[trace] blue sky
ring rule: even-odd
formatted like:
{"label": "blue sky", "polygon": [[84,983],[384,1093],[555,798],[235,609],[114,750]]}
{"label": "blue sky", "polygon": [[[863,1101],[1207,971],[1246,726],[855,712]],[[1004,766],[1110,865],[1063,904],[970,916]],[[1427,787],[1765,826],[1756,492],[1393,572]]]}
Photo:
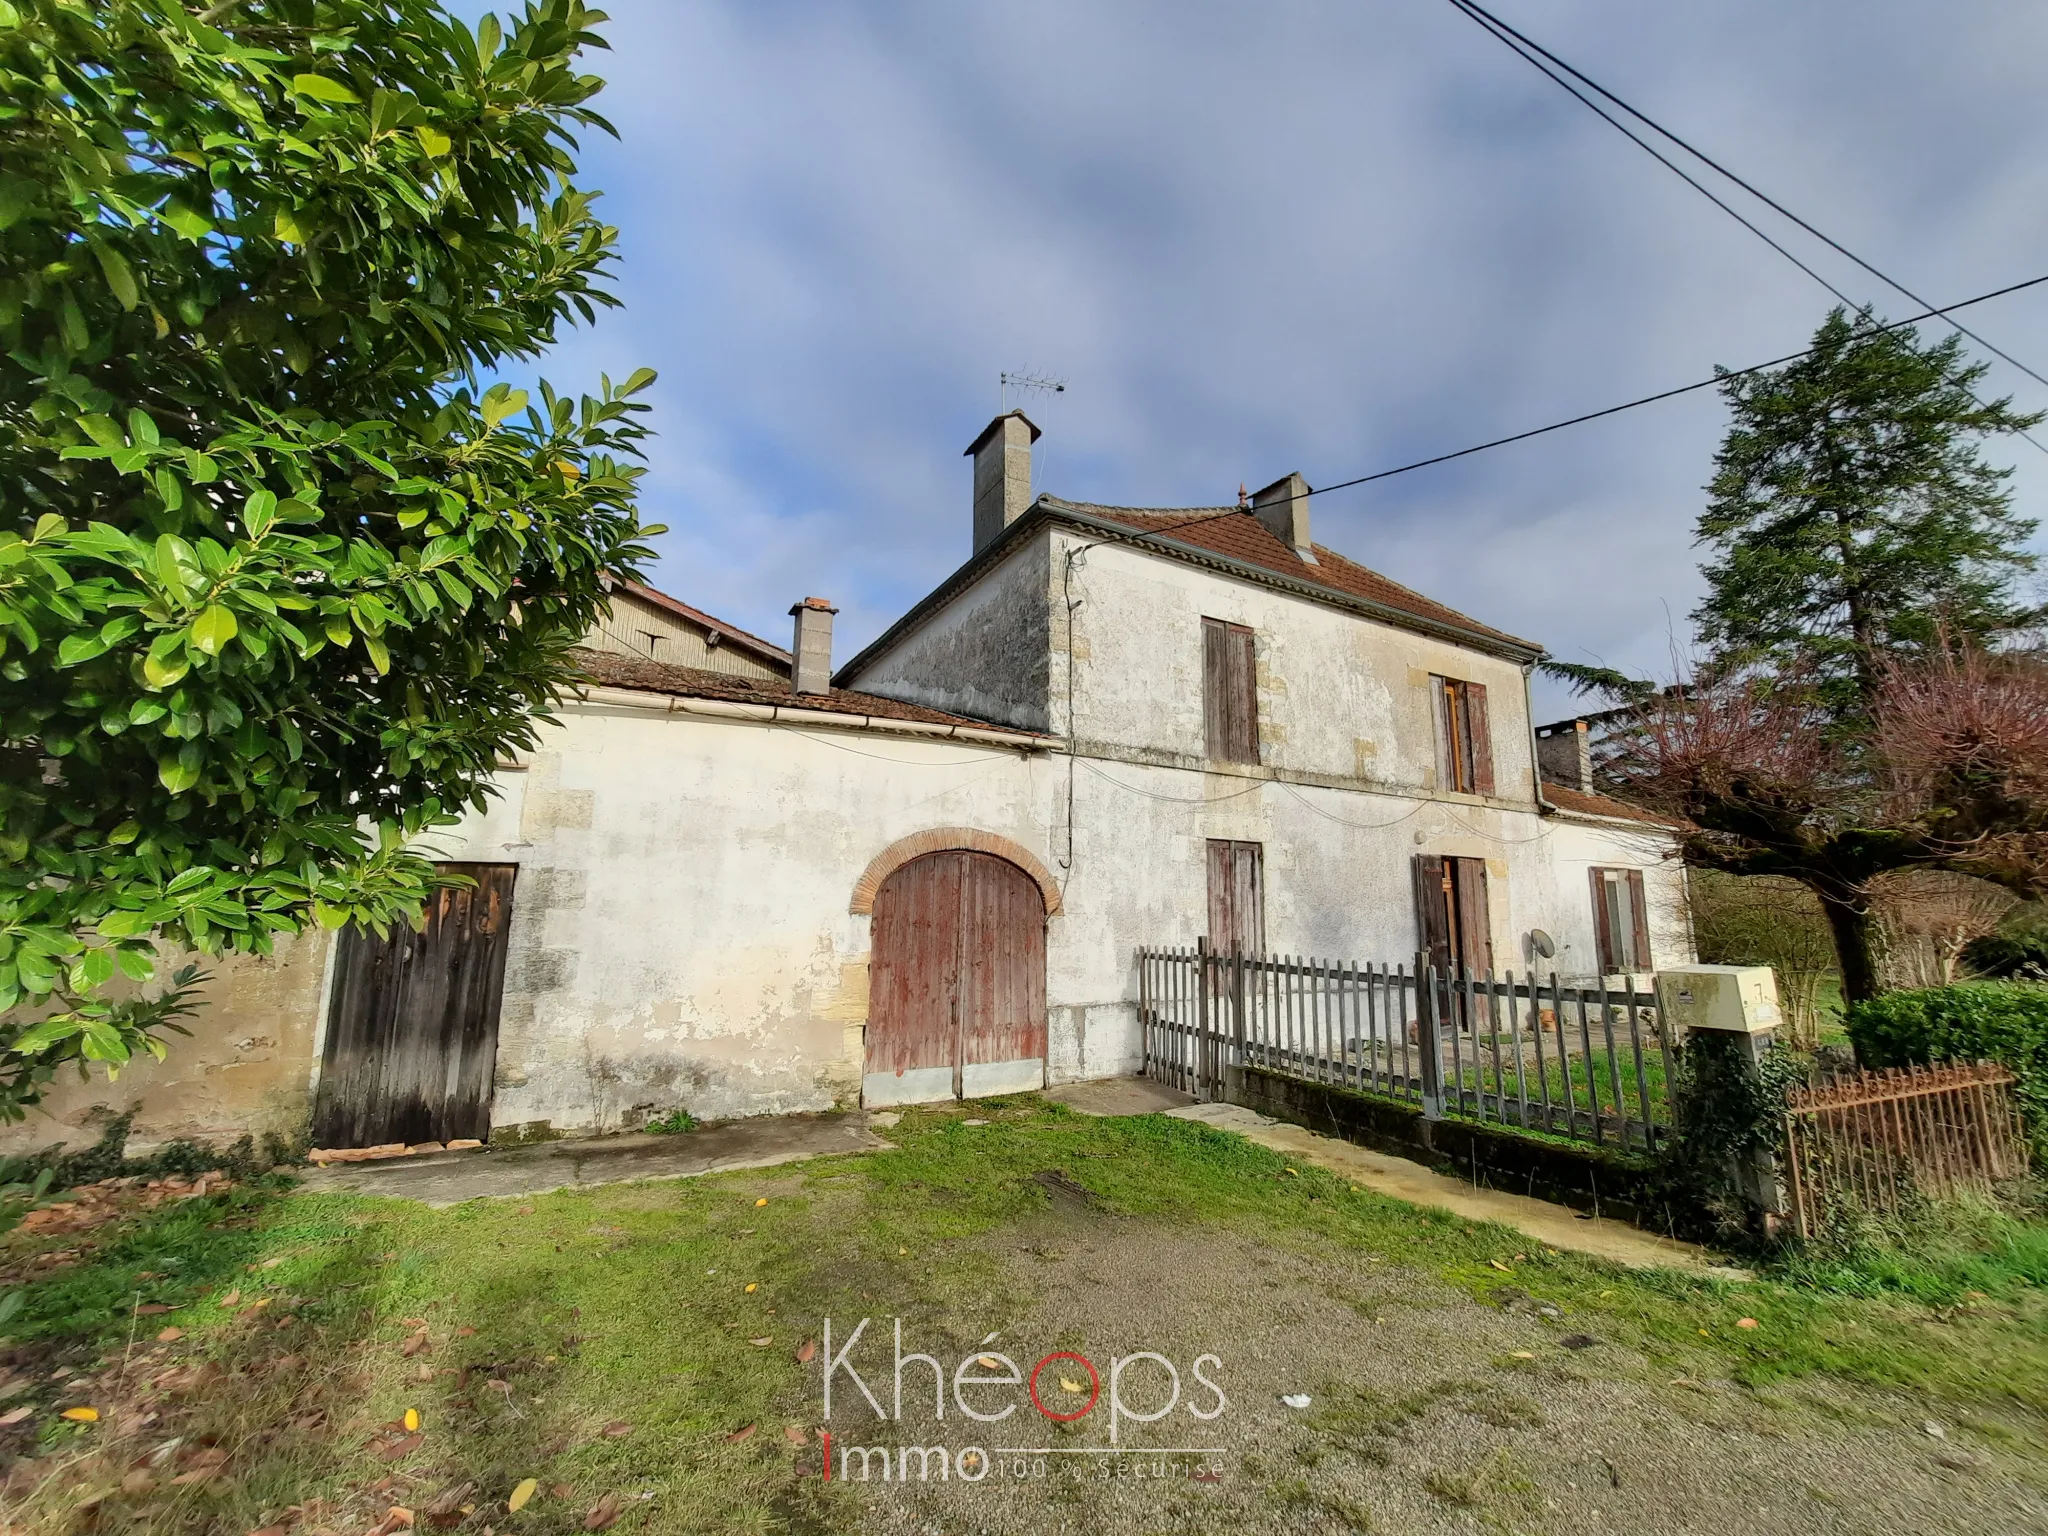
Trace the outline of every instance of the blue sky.
{"label": "blue sky", "polygon": [[[1033,368],[1065,377],[1068,393],[1027,404],[1041,428],[1039,487],[1070,498],[1144,505],[1216,504],[1294,470],[1327,484],[1778,355],[1801,346],[1831,301],[1820,289],[1445,4],[1043,0],[1036,4],[613,0],[598,103],[623,137],[586,141],[583,179],[621,230],[623,311],[565,339],[541,370],[563,388],[659,368],[645,515],[666,524],[656,584],[781,642],[792,601],[816,593],[841,605],[836,652],[847,657],[969,553],[968,444],[996,409],[998,371]],[[2025,0],[1719,0],[1665,7],[1606,0],[1499,0],[1494,9],[1938,303],[2048,272],[2048,121],[2039,110],[2048,8]],[[1542,641],[1560,656],[1666,673],[1699,587],[1690,533],[1725,415],[1709,393],[1313,502],[1316,538],[1489,622]],[[1974,328],[2048,375],[2048,288],[1972,310]],[[1796,234],[1797,248],[1845,289],[1898,316],[1908,304]],[[2048,499],[2048,458],[2017,442],[2000,449],[2029,513]],[[2038,408],[2048,391],[2001,363],[1989,386]],[[1568,712],[1563,691],[1543,688],[1539,711]]]}

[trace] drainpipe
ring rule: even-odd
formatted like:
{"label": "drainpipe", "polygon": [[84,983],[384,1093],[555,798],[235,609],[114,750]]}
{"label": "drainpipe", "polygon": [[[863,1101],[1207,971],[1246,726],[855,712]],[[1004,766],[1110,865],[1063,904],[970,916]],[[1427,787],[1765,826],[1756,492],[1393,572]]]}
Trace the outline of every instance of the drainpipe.
{"label": "drainpipe", "polygon": [[1532,678],[1535,662],[1522,665],[1525,701],[1525,724],[1531,756],[1532,785],[1538,814],[1554,814],[1556,809],[1543,796],[1538,745],[1534,727]]}

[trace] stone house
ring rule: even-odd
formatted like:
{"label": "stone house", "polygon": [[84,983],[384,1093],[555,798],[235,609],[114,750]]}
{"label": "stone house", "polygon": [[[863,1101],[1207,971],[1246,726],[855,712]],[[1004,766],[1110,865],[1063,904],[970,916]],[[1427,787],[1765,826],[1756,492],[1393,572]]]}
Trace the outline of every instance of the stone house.
{"label": "stone house", "polygon": [[478,882],[436,901],[417,935],[304,935],[269,958],[220,965],[194,1038],[173,1042],[169,1061],[63,1089],[12,1138],[18,1144],[79,1135],[93,1103],[140,1101],[138,1136],[213,1135],[313,1121],[316,1142],[331,1145],[616,1130],[680,1108],[704,1119],[972,1096],[1139,1070],[1135,950],[1191,942],[1354,961],[1445,963],[1583,977],[1692,959],[1669,831],[1595,791],[1562,726],[1535,732],[1527,682],[1543,650],[1399,585],[1311,539],[1309,486],[1291,474],[1238,506],[1138,510],[1030,495],[1031,422],[1010,411],[973,442],[972,555],[930,594],[835,672],[828,602],[798,602],[788,651],[646,587],[624,583],[583,661],[587,680],[526,760],[503,767],[492,808],[437,839],[434,853]]}

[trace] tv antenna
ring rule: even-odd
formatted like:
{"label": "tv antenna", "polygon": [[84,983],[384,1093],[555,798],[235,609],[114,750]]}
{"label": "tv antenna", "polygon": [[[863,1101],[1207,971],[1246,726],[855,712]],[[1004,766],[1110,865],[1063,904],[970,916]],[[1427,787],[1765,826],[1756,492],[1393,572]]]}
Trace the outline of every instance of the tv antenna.
{"label": "tv antenna", "polygon": [[1067,385],[1065,380],[1034,372],[1015,372],[1005,371],[1000,374],[1000,411],[1008,413],[1008,396],[1012,389],[1021,395],[1033,393],[1057,394],[1065,392]]}

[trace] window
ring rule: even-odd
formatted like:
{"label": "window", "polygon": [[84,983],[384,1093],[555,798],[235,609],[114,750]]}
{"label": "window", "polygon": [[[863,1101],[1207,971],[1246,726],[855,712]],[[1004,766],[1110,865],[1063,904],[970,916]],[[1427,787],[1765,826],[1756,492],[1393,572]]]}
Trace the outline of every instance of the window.
{"label": "window", "polygon": [[1208,938],[1211,951],[1227,954],[1240,947],[1245,954],[1264,953],[1262,866],[1261,847],[1258,843],[1223,840],[1208,840]]}
{"label": "window", "polygon": [[1480,684],[1433,675],[1431,681],[1434,704],[1438,788],[1464,793],[1491,795],[1495,791],[1486,688]]}
{"label": "window", "polygon": [[1259,762],[1254,636],[1250,628],[1213,619],[1203,618],[1205,752],[1210,759],[1246,763]]}
{"label": "window", "polygon": [[1593,904],[1598,963],[1601,975],[1652,971],[1653,965],[1649,942],[1644,880],[1640,869],[1595,868],[1589,871]]}

